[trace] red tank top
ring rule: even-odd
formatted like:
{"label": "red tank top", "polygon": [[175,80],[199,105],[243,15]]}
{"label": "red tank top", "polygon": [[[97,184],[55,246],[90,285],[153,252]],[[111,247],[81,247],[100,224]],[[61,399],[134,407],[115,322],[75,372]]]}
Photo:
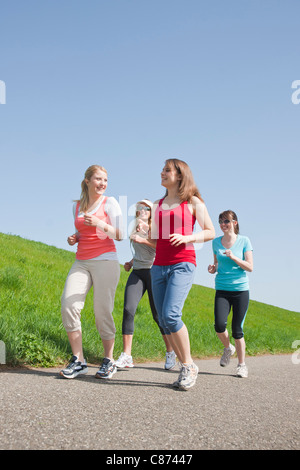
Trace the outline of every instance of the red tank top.
{"label": "red tank top", "polygon": [[156,256],[153,264],[163,266],[176,264],[182,262],[190,262],[196,265],[196,256],[193,244],[194,243],[182,244],[176,247],[172,246],[169,239],[170,234],[175,233],[179,233],[183,235],[192,235],[196,219],[190,212],[187,201],[182,202],[180,205],[173,209],[168,210],[164,210],[161,208],[163,199],[161,199],[155,213],[155,222],[157,229],[157,235]]}
{"label": "red tank top", "polygon": [[[79,216],[79,207],[80,203],[78,202],[76,206],[75,219],[75,226],[79,234],[79,240],[77,248],[76,258],[80,260],[85,260],[94,258],[108,252],[116,252],[116,248],[113,240],[109,238],[105,233],[93,226],[88,226],[84,224],[84,218]],[[100,206],[94,215],[105,222],[110,223],[109,218],[104,209],[107,198],[105,196]]]}

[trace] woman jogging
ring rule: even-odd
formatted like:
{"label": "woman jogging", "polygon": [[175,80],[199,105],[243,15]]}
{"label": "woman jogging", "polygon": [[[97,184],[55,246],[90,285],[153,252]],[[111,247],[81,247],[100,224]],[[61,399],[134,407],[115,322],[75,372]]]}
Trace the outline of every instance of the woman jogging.
{"label": "woman jogging", "polygon": [[[223,354],[220,361],[220,365],[224,367],[229,364],[231,356],[237,351],[238,361],[237,372],[237,376],[245,378],[248,377],[248,370],[245,363],[245,343],[243,330],[243,326],[249,303],[249,286],[248,277],[246,271],[251,272],[253,269],[253,256],[251,243],[248,237],[239,234],[239,227],[237,215],[231,210],[223,211],[219,216],[219,223],[224,235],[213,240],[213,244],[214,264],[208,266],[208,271],[212,274],[217,273],[215,280],[215,288],[216,288],[214,313],[215,319],[215,330],[224,347]],[[235,347],[231,344],[228,332],[226,328],[227,320],[231,307],[233,312],[232,321],[232,335],[235,340]]]}
{"label": "woman jogging", "polygon": [[[167,159],[161,174],[161,183],[166,189],[165,197],[155,203],[156,208],[152,234],[152,238],[157,239],[155,262],[151,270],[152,278],[153,295],[159,318],[159,323],[164,330],[181,364],[181,369],[178,379],[173,385],[183,390],[187,390],[195,384],[199,368],[194,364],[191,355],[188,331],[181,318],[183,306],[193,281],[196,265],[196,258],[193,243],[197,242],[202,243],[213,239],[215,234],[214,228],[205,205],[195,184],[191,170],[185,162],[177,159]],[[199,233],[192,233],[196,219],[202,229]]]}
{"label": "woman jogging", "polygon": [[115,333],[115,326],[112,314],[114,303],[114,297],[120,274],[120,268],[117,256],[115,244],[113,239],[120,240],[122,236],[121,227],[121,211],[118,203],[114,198],[104,196],[107,185],[107,172],[102,166],[92,165],[86,171],[81,186],[82,190],[80,200],[76,203],[74,212],[76,233],[68,237],[68,242],[71,246],[78,242],[76,259],[68,275],[61,301],[62,307],[62,321],[67,332],[71,347],[73,356],[68,366],[60,374],[66,378],[74,378],[81,374],[87,373],[87,367],[82,348],[81,313],[88,292],[93,285],[94,303],[94,310],[96,325],[103,343],[105,357],[99,370],[95,376],[99,378],[110,378],[117,370],[113,360],[113,353]]}
{"label": "woman jogging", "polygon": [[165,369],[169,370],[175,367],[176,363],[175,354],[163,330],[159,325],[157,313],[153,299],[151,281],[151,270],[155,255],[155,241],[151,241],[151,223],[152,209],[153,205],[151,201],[144,199],[136,203],[136,217],[135,226],[130,238],[130,240],[134,255],[132,260],[123,266],[128,273],[133,267],[133,269],[127,281],[125,291],[122,330],[123,338],[123,351],[116,362],[116,366],[121,369],[125,368],[134,367],[131,353],[134,328],[134,319],[137,307],[146,290],[147,291],[151,310],[154,321],[157,323],[166,345],[166,356]]}

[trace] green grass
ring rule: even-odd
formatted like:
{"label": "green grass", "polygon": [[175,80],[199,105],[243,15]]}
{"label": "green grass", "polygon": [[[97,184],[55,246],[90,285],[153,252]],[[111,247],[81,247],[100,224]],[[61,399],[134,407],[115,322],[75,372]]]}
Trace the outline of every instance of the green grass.
{"label": "green grass", "polygon": [[[64,363],[69,357],[71,352],[65,331],[62,325],[60,310],[60,300],[67,274],[74,260],[74,253],[19,237],[0,233],[0,340],[4,341],[6,348],[6,363],[13,365],[25,364],[48,367]],[[244,327],[248,355],[287,353],[293,353],[292,342],[300,339],[300,314],[257,302],[251,300]],[[184,306],[183,319],[189,330],[192,351],[192,355],[199,358],[219,355],[222,347],[214,332],[213,321],[214,290],[194,284]],[[162,360],[165,353],[164,343],[150,312],[147,294],[140,303],[136,314],[134,339],[132,352],[136,362]],[[103,348],[95,326],[91,290],[88,294],[82,316],[83,341],[85,355],[89,363],[99,363],[103,354]],[[121,331],[124,291],[128,275],[121,266],[121,276],[116,293],[114,315],[117,331],[114,356],[118,357],[122,350],[122,338]]]}

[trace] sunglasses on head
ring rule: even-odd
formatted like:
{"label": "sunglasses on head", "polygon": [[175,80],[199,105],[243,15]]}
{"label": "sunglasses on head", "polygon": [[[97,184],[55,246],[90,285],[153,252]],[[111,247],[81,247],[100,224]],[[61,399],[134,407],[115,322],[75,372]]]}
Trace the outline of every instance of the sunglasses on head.
{"label": "sunglasses on head", "polygon": [[224,223],[227,224],[229,224],[235,220],[223,219],[219,219],[219,223],[220,225]]}

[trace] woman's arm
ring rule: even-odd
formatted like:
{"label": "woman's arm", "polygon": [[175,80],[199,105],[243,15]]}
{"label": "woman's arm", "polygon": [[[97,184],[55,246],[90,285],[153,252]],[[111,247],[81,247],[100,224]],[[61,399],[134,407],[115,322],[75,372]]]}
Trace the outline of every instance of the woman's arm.
{"label": "woman's arm", "polygon": [[111,224],[96,217],[96,216],[85,213],[84,218],[84,223],[87,225],[96,227],[107,235],[107,237],[119,241],[123,239],[122,219],[122,215],[120,207],[115,198],[110,197],[106,202],[106,211],[110,220]]}
{"label": "woman's arm", "polygon": [[210,240],[214,239],[215,235],[215,230],[212,222],[205,205],[200,199],[194,196],[192,199],[191,210],[202,230],[202,231],[194,233],[190,235],[183,235],[174,233],[170,235],[170,240],[172,245],[177,246],[183,243],[203,243]]}
{"label": "woman's arm", "polygon": [[152,248],[156,248],[156,240],[154,240],[150,238],[147,239],[142,237],[136,233],[133,233],[130,237],[131,240],[137,242],[135,243],[143,244]]}
{"label": "woman's arm", "polygon": [[225,250],[224,254],[232,260],[245,271],[252,272],[253,270],[253,252],[251,251],[244,252],[245,260],[243,260],[239,258],[234,255],[233,254],[230,249],[226,250]]}

